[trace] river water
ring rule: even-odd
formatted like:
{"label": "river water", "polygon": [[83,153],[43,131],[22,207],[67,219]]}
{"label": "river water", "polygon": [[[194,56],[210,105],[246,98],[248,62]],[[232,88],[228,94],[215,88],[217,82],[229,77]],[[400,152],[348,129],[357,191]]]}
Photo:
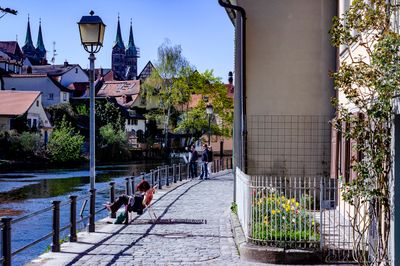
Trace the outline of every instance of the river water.
{"label": "river water", "polygon": [[[79,215],[84,204],[83,197],[88,194],[89,186],[89,171],[87,167],[86,169],[59,169],[31,171],[17,171],[6,173],[0,173],[0,216],[8,216],[14,218],[22,217],[28,214],[51,206],[51,201],[56,200],[62,201],[60,212],[61,220],[61,228],[69,223],[69,204],[62,204],[67,202],[69,195],[78,195],[77,210],[77,220],[81,219]],[[109,200],[108,186],[110,181],[115,181],[117,190],[116,195],[124,191],[124,178],[133,174],[137,175],[142,172],[146,172],[155,168],[163,163],[149,163],[139,162],[125,165],[109,165],[96,167],[96,189],[98,192],[96,195],[96,210],[101,208],[103,203]],[[12,225],[12,252],[51,232],[52,222],[52,212],[49,211],[21,222]],[[12,261],[13,265],[22,265],[49,249],[51,242],[50,238],[14,256]],[[104,211],[96,215],[96,219],[102,218],[106,216],[108,212]],[[89,207],[88,203],[83,210],[83,216],[87,216]],[[81,230],[87,225],[87,220],[78,225]],[[61,239],[68,236],[69,230],[62,232]]]}

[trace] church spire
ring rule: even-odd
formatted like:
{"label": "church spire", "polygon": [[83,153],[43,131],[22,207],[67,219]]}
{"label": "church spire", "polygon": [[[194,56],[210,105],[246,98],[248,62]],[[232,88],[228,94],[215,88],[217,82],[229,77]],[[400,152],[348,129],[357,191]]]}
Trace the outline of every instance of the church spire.
{"label": "church spire", "polygon": [[134,42],[132,26],[132,19],[131,21],[130,28],[129,41],[127,50],[127,54],[129,54],[136,57],[137,55],[137,50]]}
{"label": "church spire", "polygon": [[119,47],[117,48],[125,49],[124,43],[123,43],[121,31],[120,26],[120,22],[119,17],[118,15],[118,19],[117,32],[116,39],[114,47]]}
{"label": "church spire", "polygon": [[33,44],[32,39],[30,25],[30,19],[28,14],[27,33],[26,31],[25,45],[23,46],[23,50],[24,48],[28,50],[29,49],[33,49],[31,48],[35,49]]}
{"label": "church spire", "polygon": [[46,51],[43,40],[41,26],[41,19],[39,22],[39,27],[37,43],[37,50],[42,51],[40,52],[44,52]]}
{"label": "church spire", "polygon": [[36,52],[36,58],[39,64],[46,64],[46,51],[43,40],[41,26],[41,18],[39,21],[39,27],[37,43]]}

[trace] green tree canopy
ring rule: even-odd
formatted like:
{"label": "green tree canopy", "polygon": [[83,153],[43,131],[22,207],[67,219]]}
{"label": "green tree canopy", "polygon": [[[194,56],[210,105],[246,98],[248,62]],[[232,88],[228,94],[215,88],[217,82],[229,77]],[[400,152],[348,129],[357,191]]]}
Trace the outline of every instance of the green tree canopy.
{"label": "green tree canopy", "polygon": [[80,159],[80,153],[81,147],[84,141],[84,137],[75,132],[70,122],[67,122],[64,117],[51,135],[47,146],[47,150],[50,158],[53,162],[59,163],[76,161]]}

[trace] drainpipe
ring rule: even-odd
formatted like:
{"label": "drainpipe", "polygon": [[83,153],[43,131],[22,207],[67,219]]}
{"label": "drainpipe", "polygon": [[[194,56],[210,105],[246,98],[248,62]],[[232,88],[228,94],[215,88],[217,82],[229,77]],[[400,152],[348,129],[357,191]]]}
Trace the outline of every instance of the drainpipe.
{"label": "drainpipe", "polygon": [[[241,147],[240,156],[241,162],[240,166],[242,171],[247,174],[247,134],[246,111],[246,13],[244,8],[227,3],[222,0],[218,0],[219,5],[225,8],[230,9],[237,11],[240,15],[240,48],[241,48],[239,60],[240,70],[240,104],[239,109],[241,110],[241,114],[240,118],[241,122]],[[236,202],[236,175],[233,176],[235,177],[234,184],[234,202]],[[234,26],[237,27],[237,25]]]}

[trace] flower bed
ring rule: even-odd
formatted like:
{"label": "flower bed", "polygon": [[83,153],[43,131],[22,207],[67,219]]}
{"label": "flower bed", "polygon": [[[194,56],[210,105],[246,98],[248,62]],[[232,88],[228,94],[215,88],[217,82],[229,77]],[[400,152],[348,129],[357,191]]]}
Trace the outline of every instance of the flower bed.
{"label": "flower bed", "polygon": [[263,242],[267,244],[271,244],[278,247],[307,247],[315,247],[318,245],[320,237],[319,226],[311,212],[306,209],[304,205],[299,203],[295,198],[287,198],[284,196],[278,196],[275,194],[271,194],[267,196],[255,197],[252,204],[253,209],[252,218],[252,239],[258,242]]}

